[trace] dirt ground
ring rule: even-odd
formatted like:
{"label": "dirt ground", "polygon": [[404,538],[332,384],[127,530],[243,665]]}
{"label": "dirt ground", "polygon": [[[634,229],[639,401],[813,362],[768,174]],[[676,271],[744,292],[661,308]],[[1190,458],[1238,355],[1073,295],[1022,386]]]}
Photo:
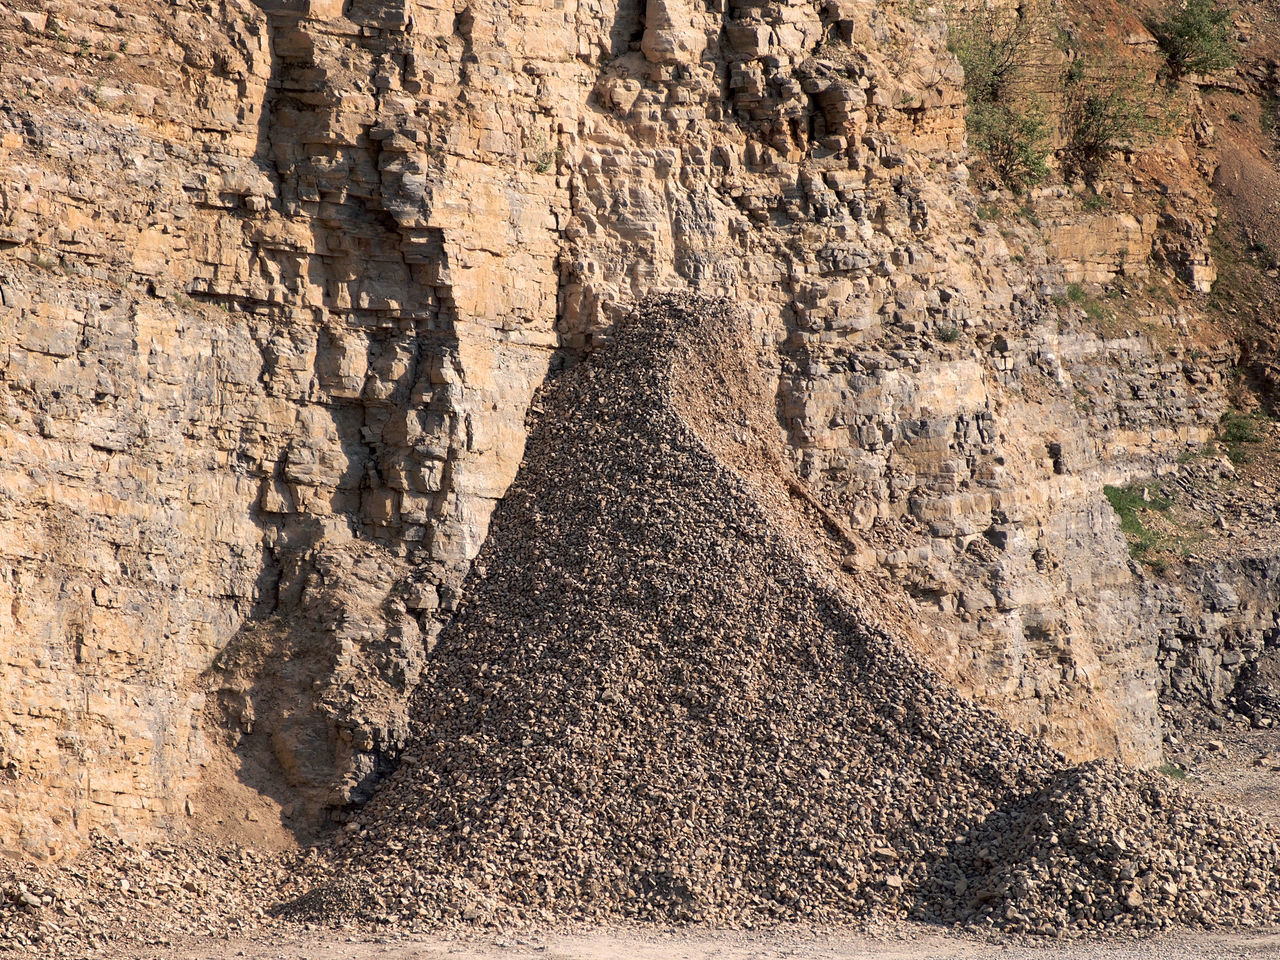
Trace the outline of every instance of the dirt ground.
{"label": "dirt ground", "polygon": [[328,933],[286,935],[247,941],[214,941],[156,953],[136,952],[116,955],[124,960],[264,960],[776,960],[943,960],[950,957],[965,960],[1164,960],[1280,957],[1280,929],[1214,933],[1180,930],[1147,939],[1118,938],[1032,946],[995,944],[970,936],[963,937],[921,925],[906,925],[880,937],[847,932],[781,931],[750,933],[735,931],[667,931],[611,929],[569,935],[451,939],[444,937],[374,938]]}

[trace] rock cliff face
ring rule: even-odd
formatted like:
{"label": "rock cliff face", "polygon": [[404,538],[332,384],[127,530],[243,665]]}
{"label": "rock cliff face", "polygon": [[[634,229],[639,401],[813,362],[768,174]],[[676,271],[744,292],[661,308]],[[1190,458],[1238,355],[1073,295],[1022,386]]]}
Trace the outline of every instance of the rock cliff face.
{"label": "rock cliff face", "polygon": [[4,844],[53,853],[62,837],[102,822],[146,830],[180,812],[206,758],[206,715],[262,738],[310,813],[353,796],[402,737],[402,709],[437,621],[483,539],[488,513],[520,463],[524,410],[555,345],[557,231],[568,212],[568,188],[540,155],[574,105],[573,21],[535,32],[546,45],[511,63],[507,37],[521,34],[505,15],[366,4],[347,10],[231,3],[213,7],[73,6],[10,19],[4,131],[5,548],[5,759],[12,771]]}
{"label": "rock cliff face", "polygon": [[[778,423],[810,497],[843,532],[850,576],[887,575],[886,612],[959,688],[1077,758],[1111,755],[1148,763],[1160,753],[1159,686],[1182,676],[1162,653],[1141,569],[1131,564],[1102,485],[1152,473],[1214,437],[1237,350],[1204,317],[1192,293],[1212,284],[1212,135],[1194,98],[1184,126],[1118,165],[1111,209],[1091,209],[1066,185],[1032,193],[1033,217],[988,212],[1013,202],[977,188],[969,175],[960,74],[940,11],[846,0],[766,4],[370,0],[32,3],[0,16],[0,616],[0,848],[57,857],[95,826],[138,837],[181,824],[221,765],[275,800],[288,826],[303,831],[368,793],[406,744],[406,702],[485,536],[489,515],[520,467],[529,401],[548,368],[592,349],[640,296],[681,288],[746,304],[777,396]],[[1114,311],[1074,295],[1082,284],[1127,292]]]}

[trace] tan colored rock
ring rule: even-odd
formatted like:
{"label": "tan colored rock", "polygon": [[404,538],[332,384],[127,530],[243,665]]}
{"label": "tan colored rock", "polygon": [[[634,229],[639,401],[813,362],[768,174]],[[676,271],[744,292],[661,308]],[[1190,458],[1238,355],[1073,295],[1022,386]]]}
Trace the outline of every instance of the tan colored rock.
{"label": "tan colored rock", "polygon": [[706,34],[695,19],[692,6],[684,0],[653,0],[645,4],[645,21],[641,50],[649,61],[656,64],[697,63],[706,47]]}
{"label": "tan colored rock", "polygon": [[[866,2],[776,5],[721,13],[679,0],[623,5],[468,3],[90,3],[56,14],[70,38],[104,54],[75,59],[23,17],[0,20],[15,57],[0,66],[0,94],[22,108],[0,115],[0,743],[0,848],[60,857],[95,827],[134,837],[187,826],[186,805],[223,740],[297,800],[301,824],[367,794],[406,743],[408,699],[439,627],[457,605],[492,512],[521,465],[529,402],[550,367],[607,339],[617,316],[644,294],[678,288],[738,299],[769,356],[782,431],[812,501],[859,537],[847,549],[859,574],[880,577],[886,611],[967,692],[1076,756],[1152,757],[1159,745],[1155,663],[1136,579],[1100,488],[1209,437],[1223,406],[1222,356],[1170,366],[1155,339],[1096,331],[1053,300],[1071,283],[1098,284],[1170,263],[1198,290],[1212,282],[1203,181],[1161,217],[1135,209],[1085,215],[1067,189],[1039,196],[1045,233],[980,220],[966,156],[961,76],[939,22]],[[1192,183],[1189,155],[1165,159]]]}

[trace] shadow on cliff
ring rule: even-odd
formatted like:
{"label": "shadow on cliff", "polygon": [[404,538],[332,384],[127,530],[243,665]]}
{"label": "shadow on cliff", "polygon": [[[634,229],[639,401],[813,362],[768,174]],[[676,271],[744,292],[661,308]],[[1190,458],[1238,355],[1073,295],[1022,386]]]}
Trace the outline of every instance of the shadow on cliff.
{"label": "shadow on cliff", "polygon": [[[300,271],[302,283],[324,291],[324,308],[316,311],[318,334],[311,393],[304,405],[328,434],[317,441],[303,424],[296,441],[281,452],[249,512],[264,536],[254,609],[206,673],[208,730],[226,746],[225,762],[247,798],[256,793],[276,801],[283,825],[305,840],[326,826],[334,811],[363,800],[394,765],[405,738],[404,700],[418,679],[433,614],[414,617],[393,594],[413,568],[392,548],[396,531],[372,520],[369,512],[387,500],[384,460],[392,457],[379,432],[395,416],[409,417],[432,355],[457,346],[447,300],[415,285],[408,263],[399,265],[409,304],[435,303],[416,312],[342,306],[337,291],[359,288],[373,264],[360,245],[398,251],[405,239],[382,203],[378,141],[365,137],[350,146],[323,135],[342,119],[343,97],[316,63],[316,42],[307,29],[308,0],[254,0],[266,16],[272,72],[258,126],[257,164],[276,184],[275,206],[264,215],[305,225],[312,232],[311,255],[260,248],[259,256],[279,259],[270,268],[283,278]],[[296,498],[289,473],[295,448],[306,457],[326,456],[338,465],[331,499],[318,514]],[[349,197],[346,230],[318,219],[312,208],[331,190],[346,190],[335,170],[375,182],[374,195]],[[333,352],[365,342],[364,379],[336,390]],[[342,14],[358,26],[377,26],[385,8],[348,0]],[[264,383],[273,371],[270,344],[262,342]],[[411,360],[402,372],[394,364],[406,351]]]}
{"label": "shadow on cliff", "polygon": [[[331,623],[342,620],[342,604],[322,586],[312,585],[305,605],[297,598],[284,600],[273,615],[247,622],[222,651],[209,672],[210,709],[224,743],[233,756],[234,772],[244,787],[274,800],[280,808],[281,823],[303,841],[312,838],[328,821],[328,812],[346,802],[335,772],[351,767],[357,744],[351,730],[345,730],[324,707],[323,696],[338,668],[338,646],[323,642]],[[312,572],[304,580],[321,579]]]}

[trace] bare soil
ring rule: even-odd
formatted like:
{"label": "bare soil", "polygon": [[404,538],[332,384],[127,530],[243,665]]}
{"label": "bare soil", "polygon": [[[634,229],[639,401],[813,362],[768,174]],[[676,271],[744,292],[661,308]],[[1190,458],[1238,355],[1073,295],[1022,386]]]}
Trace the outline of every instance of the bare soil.
{"label": "bare soil", "polygon": [[905,925],[883,935],[805,930],[787,930],[762,933],[611,928],[544,937],[451,939],[445,937],[375,938],[327,933],[289,935],[242,941],[211,941],[156,953],[128,953],[130,960],[221,960],[234,957],[249,960],[429,960],[714,960],[860,960],[942,960],[948,958],[1019,960],[1095,960],[1180,960],[1190,958],[1280,957],[1280,929],[1216,932],[1179,930],[1150,939],[1116,938],[1060,944],[1001,944],[920,925]]}

